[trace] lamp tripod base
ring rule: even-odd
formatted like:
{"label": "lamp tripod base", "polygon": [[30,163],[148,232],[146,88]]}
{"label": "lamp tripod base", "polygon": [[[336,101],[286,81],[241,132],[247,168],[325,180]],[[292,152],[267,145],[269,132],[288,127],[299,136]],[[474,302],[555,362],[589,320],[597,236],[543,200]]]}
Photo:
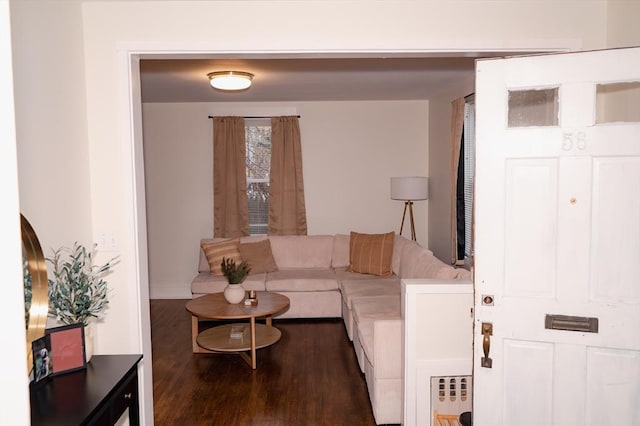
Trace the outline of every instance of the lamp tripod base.
{"label": "lamp tripod base", "polygon": [[413,202],[410,200],[405,201],[405,205],[402,218],[400,230],[399,235],[402,235],[403,228],[407,211],[409,209],[410,226],[411,230],[411,237],[412,241],[416,241],[416,235],[414,223],[413,206]]}

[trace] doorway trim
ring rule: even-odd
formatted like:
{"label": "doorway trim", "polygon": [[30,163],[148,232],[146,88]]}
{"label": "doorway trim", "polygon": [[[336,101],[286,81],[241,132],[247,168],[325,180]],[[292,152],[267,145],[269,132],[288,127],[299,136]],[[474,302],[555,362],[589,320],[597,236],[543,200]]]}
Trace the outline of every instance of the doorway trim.
{"label": "doorway trim", "polygon": [[[458,57],[511,56],[517,54],[529,54],[541,52],[559,52],[577,49],[579,43],[574,39],[559,40],[544,41],[545,47],[533,47],[543,45],[541,40],[525,40],[521,42],[521,48],[487,48],[483,49],[437,48],[386,50],[320,51],[316,50],[250,51],[227,51],[213,50],[205,52],[184,48],[180,50],[154,47],[149,49],[149,42],[134,42],[123,44],[118,54],[118,59],[121,65],[120,84],[120,112],[122,120],[122,148],[128,155],[124,170],[128,174],[124,177],[125,189],[125,198],[132,200],[125,205],[125,216],[132,240],[126,242],[132,245],[135,259],[132,279],[135,283],[129,303],[138,305],[132,306],[131,312],[137,312],[136,324],[139,332],[138,347],[142,348],[144,362],[140,372],[142,377],[140,382],[142,406],[140,411],[144,423],[153,422],[153,389],[148,258],[143,138],[142,95],[139,65],[141,59],[150,59],[225,58],[230,59],[240,57],[244,59],[275,58],[325,58],[404,57]],[[505,44],[499,40],[492,40],[487,43],[493,46],[500,46]]]}

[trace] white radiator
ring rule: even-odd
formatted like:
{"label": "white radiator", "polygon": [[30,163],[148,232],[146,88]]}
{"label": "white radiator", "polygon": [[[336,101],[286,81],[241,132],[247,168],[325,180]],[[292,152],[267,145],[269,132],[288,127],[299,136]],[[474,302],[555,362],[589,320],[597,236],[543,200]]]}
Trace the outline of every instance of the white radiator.
{"label": "white radiator", "polygon": [[[463,376],[431,376],[431,413],[432,425],[437,426],[441,425],[448,426],[456,426],[460,424],[457,420],[460,414],[466,411],[471,411],[472,403],[472,377],[468,375]],[[442,422],[438,423],[435,413],[440,417]]]}

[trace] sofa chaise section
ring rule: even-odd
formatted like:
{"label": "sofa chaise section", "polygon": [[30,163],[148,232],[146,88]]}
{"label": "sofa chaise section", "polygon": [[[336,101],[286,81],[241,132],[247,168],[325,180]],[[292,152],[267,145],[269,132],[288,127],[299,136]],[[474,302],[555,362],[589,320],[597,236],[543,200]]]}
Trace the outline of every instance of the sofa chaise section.
{"label": "sofa chaise section", "polygon": [[399,247],[394,247],[394,275],[391,279],[381,280],[346,280],[340,283],[343,294],[343,317],[347,331],[351,330],[354,348],[361,368],[364,372],[376,423],[400,423],[402,419],[402,315],[400,303],[401,291],[400,283],[402,279],[418,278],[461,279],[470,277],[469,271],[457,269],[437,259],[432,253],[412,241],[405,240]]}

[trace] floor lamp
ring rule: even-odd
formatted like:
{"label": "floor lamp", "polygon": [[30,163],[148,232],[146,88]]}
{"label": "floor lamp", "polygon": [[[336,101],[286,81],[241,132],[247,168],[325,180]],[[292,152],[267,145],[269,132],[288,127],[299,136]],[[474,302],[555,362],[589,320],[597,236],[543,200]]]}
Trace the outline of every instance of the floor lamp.
{"label": "floor lamp", "polygon": [[391,199],[398,200],[405,200],[405,205],[399,234],[401,236],[407,212],[408,209],[411,229],[411,239],[416,242],[416,237],[413,210],[413,201],[425,200],[428,199],[428,177],[421,177],[414,176],[410,177],[391,177]]}

